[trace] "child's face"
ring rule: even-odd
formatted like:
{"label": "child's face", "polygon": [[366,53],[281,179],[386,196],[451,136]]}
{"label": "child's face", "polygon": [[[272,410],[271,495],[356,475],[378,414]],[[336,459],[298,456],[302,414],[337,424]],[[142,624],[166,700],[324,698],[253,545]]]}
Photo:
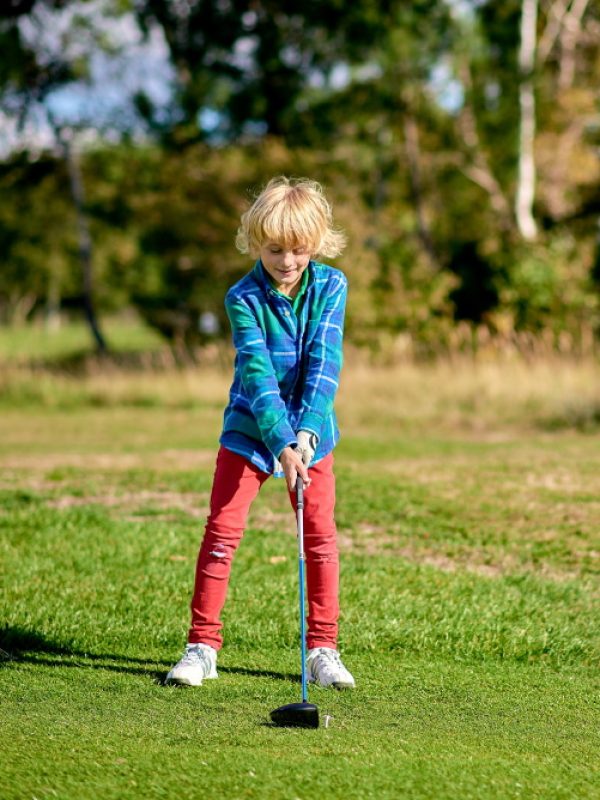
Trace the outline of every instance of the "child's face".
{"label": "child's face", "polygon": [[308,247],[299,245],[292,249],[286,245],[272,241],[268,241],[261,246],[259,253],[263,266],[273,280],[277,289],[282,293],[292,296],[298,288],[304,271],[307,267],[311,256]]}

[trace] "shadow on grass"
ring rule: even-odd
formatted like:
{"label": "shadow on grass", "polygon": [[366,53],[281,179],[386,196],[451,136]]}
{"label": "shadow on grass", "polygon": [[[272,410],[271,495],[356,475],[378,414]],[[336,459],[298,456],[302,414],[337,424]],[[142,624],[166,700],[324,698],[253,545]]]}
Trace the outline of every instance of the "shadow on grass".
{"label": "shadow on grass", "polygon": [[[20,626],[10,626],[0,629],[0,664],[10,662],[27,663],[55,667],[66,667],[99,669],[121,673],[150,676],[156,684],[163,685],[169,669],[165,669],[163,664],[158,671],[147,667],[150,660],[111,653],[94,653],[75,648],[72,644],[53,641],[36,632]],[[220,673],[275,679],[300,683],[300,677],[294,674],[263,670],[249,669],[241,667],[218,667]],[[65,658],[80,660],[65,661]],[[99,663],[101,662],[119,662],[117,663]]]}

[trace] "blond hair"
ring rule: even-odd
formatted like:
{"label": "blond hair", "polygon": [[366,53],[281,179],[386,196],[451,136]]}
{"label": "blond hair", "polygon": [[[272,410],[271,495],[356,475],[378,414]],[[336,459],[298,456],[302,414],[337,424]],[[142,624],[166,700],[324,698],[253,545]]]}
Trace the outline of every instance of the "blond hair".
{"label": "blond hair", "polygon": [[308,179],[289,179],[283,175],[270,180],[251,206],[242,216],[235,242],[239,251],[258,258],[261,246],[271,241],[290,247],[306,246],[312,256],[318,255],[333,258],[341,253],[346,243],[346,238],[343,232],[333,228],[332,210],[319,183]]}

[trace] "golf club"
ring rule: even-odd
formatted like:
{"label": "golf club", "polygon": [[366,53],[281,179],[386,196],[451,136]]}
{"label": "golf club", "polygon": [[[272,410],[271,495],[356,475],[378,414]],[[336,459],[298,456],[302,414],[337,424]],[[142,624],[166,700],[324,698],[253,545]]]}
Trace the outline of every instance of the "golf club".
{"label": "golf club", "polygon": [[304,507],[303,494],[303,479],[298,475],[296,485],[297,511],[297,531],[299,562],[299,594],[300,616],[301,668],[302,694],[302,702],[284,705],[272,711],[270,715],[272,721],[275,725],[285,727],[319,728],[319,714],[317,706],[308,702],[306,667],[306,653],[305,634],[304,565],[305,561],[304,550],[303,511]]}

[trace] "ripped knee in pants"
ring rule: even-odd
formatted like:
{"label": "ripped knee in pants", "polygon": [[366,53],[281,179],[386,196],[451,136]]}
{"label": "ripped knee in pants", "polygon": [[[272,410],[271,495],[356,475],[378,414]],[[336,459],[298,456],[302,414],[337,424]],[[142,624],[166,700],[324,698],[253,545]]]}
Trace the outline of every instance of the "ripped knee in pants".
{"label": "ripped knee in pants", "polygon": [[229,576],[232,555],[229,550],[224,546],[217,544],[209,551],[207,560],[204,565],[203,571],[206,575],[214,578],[225,579]]}

